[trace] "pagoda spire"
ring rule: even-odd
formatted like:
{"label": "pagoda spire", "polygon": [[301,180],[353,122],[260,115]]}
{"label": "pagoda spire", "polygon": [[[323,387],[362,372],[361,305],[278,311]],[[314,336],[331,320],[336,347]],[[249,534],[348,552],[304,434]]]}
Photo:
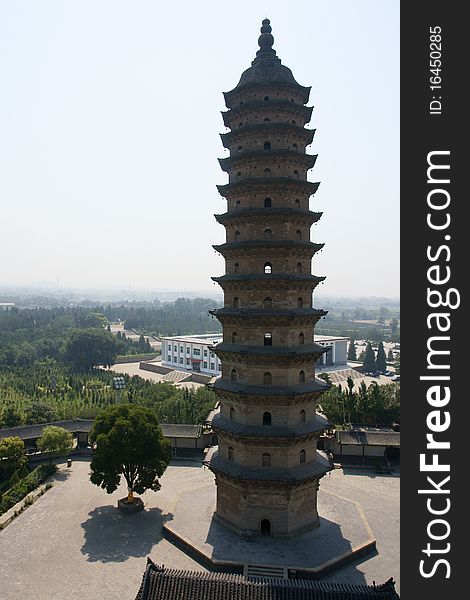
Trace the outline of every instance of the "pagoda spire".
{"label": "pagoda spire", "polygon": [[261,34],[258,39],[258,44],[260,48],[256,54],[256,58],[252,61],[252,66],[262,60],[276,60],[276,62],[280,62],[280,60],[276,55],[276,51],[272,47],[274,43],[274,38],[272,34],[272,29],[270,24],[270,20],[266,18],[262,22],[262,26],[260,30]]}

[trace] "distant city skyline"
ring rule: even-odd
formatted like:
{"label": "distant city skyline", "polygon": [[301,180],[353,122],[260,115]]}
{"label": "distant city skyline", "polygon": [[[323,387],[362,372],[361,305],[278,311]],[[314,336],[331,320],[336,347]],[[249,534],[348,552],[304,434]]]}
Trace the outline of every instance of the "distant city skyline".
{"label": "distant city skyline", "polygon": [[209,277],[222,273],[223,261],[211,247],[223,241],[223,229],[211,215],[225,211],[225,202],[214,187],[227,181],[216,160],[227,155],[218,136],[226,130],[219,112],[225,110],[222,93],[233,88],[254,59],[262,17],[271,19],[277,54],[302,85],[312,86],[309,105],[315,106],[309,127],[317,130],[309,152],[319,157],[308,179],[322,183],[310,203],[311,209],[325,213],[312,230],[312,239],[326,246],[313,263],[313,273],[327,276],[316,297],[399,297],[399,3],[370,1],[322,3],[314,1],[256,3],[240,0],[230,13],[222,3],[196,4],[185,2],[164,6],[145,0],[130,4],[120,1],[65,3],[54,0],[42,3],[28,2],[0,4],[0,71],[4,92],[0,98],[0,186],[2,229],[0,240],[0,286],[35,286],[42,282],[60,288],[123,289],[144,290],[199,290],[221,296]]}

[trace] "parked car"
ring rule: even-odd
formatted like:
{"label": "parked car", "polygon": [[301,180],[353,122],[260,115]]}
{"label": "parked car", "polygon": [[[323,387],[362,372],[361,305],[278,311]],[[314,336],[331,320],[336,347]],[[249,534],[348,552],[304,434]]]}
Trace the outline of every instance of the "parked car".
{"label": "parked car", "polygon": [[391,377],[391,381],[400,381],[400,375],[395,375]]}

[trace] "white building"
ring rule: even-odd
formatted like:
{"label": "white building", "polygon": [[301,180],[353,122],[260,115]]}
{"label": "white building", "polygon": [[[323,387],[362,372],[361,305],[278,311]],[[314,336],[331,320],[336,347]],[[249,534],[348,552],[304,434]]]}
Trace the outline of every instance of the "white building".
{"label": "white building", "polygon": [[[182,370],[188,370],[217,376],[221,375],[221,364],[217,356],[211,351],[211,347],[222,341],[222,334],[206,334],[200,335],[167,337],[161,338],[162,348],[161,347],[162,366]],[[350,338],[342,337],[315,335],[315,342],[329,349],[318,361],[317,368],[347,365],[347,345]]]}
{"label": "white building", "polygon": [[315,335],[315,343],[316,343],[329,349],[324,353],[317,363],[317,367],[321,368],[324,367],[331,367],[347,365],[347,347],[350,339],[346,337],[319,335]]}
{"label": "white building", "polygon": [[222,341],[222,334],[205,334],[203,335],[179,336],[161,338],[161,346],[162,366],[184,370],[189,370],[217,376],[221,375],[221,364],[217,356],[211,351],[211,347]]}

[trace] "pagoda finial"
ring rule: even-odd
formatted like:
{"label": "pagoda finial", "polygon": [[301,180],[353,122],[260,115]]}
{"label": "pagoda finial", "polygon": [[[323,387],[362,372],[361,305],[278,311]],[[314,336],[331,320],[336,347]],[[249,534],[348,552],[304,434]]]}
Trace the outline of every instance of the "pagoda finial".
{"label": "pagoda finial", "polygon": [[276,58],[278,60],[276,56],[276,51],[272,47],[274,43],[274,38],[271,32],[272,30],[269,19],[265,18],[262,22],[262,26],[260,30],[261,34],[258,39],[258,42],[260,49],[257,51],[255,60],[252,62],[255,63],[259,61],[259,60]]}

